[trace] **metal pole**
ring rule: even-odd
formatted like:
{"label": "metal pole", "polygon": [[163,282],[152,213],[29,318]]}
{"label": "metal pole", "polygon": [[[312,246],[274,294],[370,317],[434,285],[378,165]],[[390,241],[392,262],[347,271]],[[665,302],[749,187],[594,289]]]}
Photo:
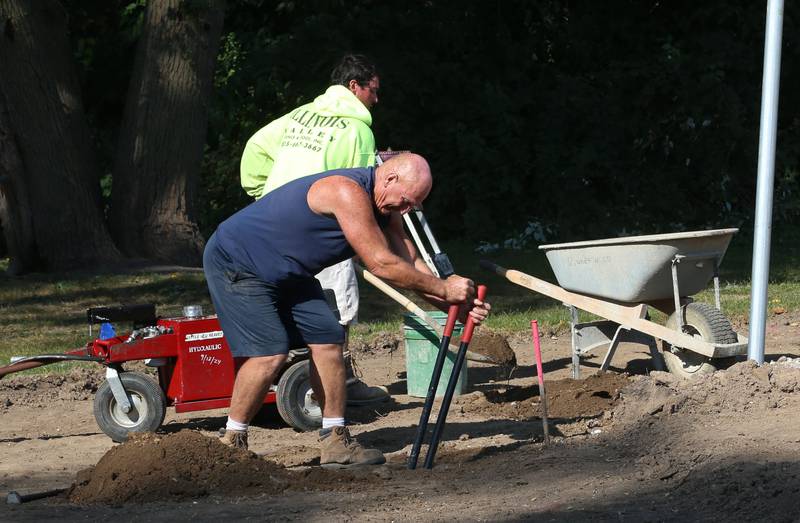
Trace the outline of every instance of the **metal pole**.
{"label": "metal pole", "polygon": [[760,126],[756,207],[751,285],[751,300],[748,357],[761,364],[764,360],[764,349],[770,252],[774,173],[777,127],[777,114],[779,90],[782,32],[784,10],[784,0],[768,0],[766,26]]}

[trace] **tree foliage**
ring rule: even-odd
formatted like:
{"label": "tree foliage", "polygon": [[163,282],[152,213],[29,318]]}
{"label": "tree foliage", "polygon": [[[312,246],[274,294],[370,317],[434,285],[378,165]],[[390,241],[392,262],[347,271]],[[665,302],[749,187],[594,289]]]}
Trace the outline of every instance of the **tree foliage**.
{"label": "tree foliage", "polygon": [[[436,184],[425,210],[441,235],[463,235],[476,241],[509,237],[533,221],[542,224],[561,240],[637,232],[652,233],[694,228],[749,224],[754,204],[765,5],[746,1],[701,3],[620,0],[609,2],[360,1],[355,2],[250,2],[231,12],[220,54],[216,96],[203,178],[208,199],[203,225],[206,232],[247,200],[238,189],[238,159],[246,139],[262,125],[323,91],[329,67],[342,52],[356,49],[372,56],[381,69],[381,99],[373,114],[377,145],[420,152],[432,162]],[[796,15],[787,4],[784,33],[779,154],[776,172],[776,218],[797,219],[798,98],[791,86],[797,75]]]}
{"label": "tree foliage", "polygon": [[[741,0],[702,2],[648,0],[574,1],[314,0],[308,1],[244,0],[227,4],[208,110],[209,124],[194,201],[201,231],[208,236],[219,222],[249,202],[239,185],[238,164],[245,141],[260,127],[324,91],[331,67],[344,52],[361,51],[376,60],[381,73],[381,98],[373,113],[375,138],[380,148],[411,149],[429,158],[436,180],[425,211],[440,237],[493,242],[534,230],[556,240],[586,239],[628,233],[655,233],[707,227],[751,225],[754,206],[766,3]],[[89,174],[108,205],[114,185],[111,179],[124,103],[145,18],[147,1],[62,0],[91,138],[99,167]],[[800,99],[792,87],[798,81],[798,6],[787,2],[783,30],[782,82],[775,187],[775,219],[787,223],[800,218],[798,159],[800,151]],[[180,9],[204,9],[211,0],[180,0]]]}

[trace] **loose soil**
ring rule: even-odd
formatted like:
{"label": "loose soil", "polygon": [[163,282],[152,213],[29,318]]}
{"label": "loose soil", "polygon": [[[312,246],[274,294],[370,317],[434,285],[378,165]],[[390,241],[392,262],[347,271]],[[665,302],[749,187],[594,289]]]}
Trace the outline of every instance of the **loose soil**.
{"label": "loose soil", "polygon": [[686,521],[752,520],[795,521],[800,490],[800,340],[797,315],[785,314],[769,318],[766,365],[760,367],[748,362],[687,382],[653,369],[646,347],[622,345],[608,374],[596,374],[601,355],[582,360],[581,379],[571,379],[569,336],[542,338],[551,444],[543,445],[541,402],[530,343],[523,335],[509,340],[518,362],[514,369],[470,362],[470,392],[454,399],[433,470],[406,470],[405,464],[424,400],[405,395],[403,346],[389,333],[371,347],[355,351],[366,382],[386,385],[392,395],[389,402],[347,410],[352,432],[363,444],[384,450],[388,464],[354,471],[330,471],[319,468],[316,434],[294,432],[269,411],[260,416],[249,437],[252,453],[226,448],[215,440],[217,429],[225,424],[225,410],[175,415],[170,409],[160,433],[139,436],[116,446],[95,426],[91,400],[103,374],[85,368],[65,376],[26,376],[0,379],[0,443],[4,450],[0,468],[0,493],[16,489],[22,494],[72,486],[64,495],[19,505],[0,505],[0,520],[130,518],[158,521],[198,518],[249,518],[267,520],[514,520]]}
{"label": "loose soil", "polygon": [[[560,419],[589,418],[601,415],[612,407],[619,397],[621,389],[628,384],[628,378],[626,374],[603,373],[590,376],[583,380],[576,380],[568,378],[553,381],[545,385],[545,394],[549,419]],[[530,387],[514,387],[483,392],[477,391],[454,399],[454,404],[459,406],[459,411],[489,418],[500,419],[524,420],[542,416],[542,403],[538,384]]]}
{"label": "loose soil", "polygon": [[[512,349],[506,337],[499,333],[486,329],[481,329],[476,331],[469,344],[469,351],[484,356],[491,362],[498,365],[509,367],[513,367],[517,365],[516,355]],[[453,339],[452,343],[456,345],[460,344],[460,336]]]}
{"label": "loose soil", "polygon": [[286,490],[350,490],[362,488],[372,474],[366,469],[353,473],[336,473],[317,467],[299,471],[289,471],[282,466],[244,450],[227,447],[197,431],[183,430],[176,433],[163,435],[148,433],[135,435],[123,444],[109,450],[94,467],[82,471],[77,474],[75,483],[66,496],[70,502],[80,504],[102,503],[116,505],[124,503],[160,500],[184,500],[207,496],[212,493],[231,496],[281,493]]}

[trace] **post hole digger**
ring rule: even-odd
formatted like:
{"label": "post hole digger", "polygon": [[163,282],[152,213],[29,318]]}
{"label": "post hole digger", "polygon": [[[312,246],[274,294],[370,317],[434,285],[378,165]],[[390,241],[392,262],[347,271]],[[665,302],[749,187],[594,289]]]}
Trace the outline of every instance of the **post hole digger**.
{"label": "post hole digger", "polygon": [[[408,468],[412,470],[416,468],[421,445],[427,431],[427,427],[435,395],[441,376],[451,337],[454,329],[458,314],[459,306],[455,304],[450,306],[445,327],[441,336],[441,341],[429,385],[415,440],[413,444],[411,452],[408,459]],[[460,366],[453,369],[452,375],[457,377],[460,370]]]}
{"label": "post hole digger", "polygon": [[[415,440],[407,464],[409,469],[416,468],[422,442],[425,436],[437,388],[440,380],[448,350],[450,338],[454,329],[460,305],[451,305],[448,312],[447,322],[444,330],[419,423]],[[460,371],[465,359],[469,343],[472,337],[475,324],[471,317],[468,317],[456,358],[435,424],[425,461],[424,467],[428,470],[432,468],[438,446],[452,399],[454,394]],[[477,289],[477,298],[482,301],[485,299],[487,288],[480,284]]]}

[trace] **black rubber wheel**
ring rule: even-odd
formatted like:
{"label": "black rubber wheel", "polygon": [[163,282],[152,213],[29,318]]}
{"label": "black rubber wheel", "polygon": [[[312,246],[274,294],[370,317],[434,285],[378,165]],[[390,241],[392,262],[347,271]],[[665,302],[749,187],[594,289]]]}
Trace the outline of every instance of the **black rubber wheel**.
{"label": "black rubber wheel", "polygon": [[[737,336],[729,320],[718,310],[712,306],[702,303],[693,302],[684,306],[669,317],[666,324],[669,329],[679,330],[679,313],[685,314],[685,333],[700,338],[710,343],[721,344],[736,343]],[[717,370],[725,368],[735,362],[735,358],[721,358],[713,359],[689,350],[677,347],[664,343],[663,356],[667,369],[672,373],[683,378],[690,378],[697,375],[711,373]]]}
{"label": "black rubber wheel", "polygon": [[276,400],[276,405],[281,418],[292,427],[301,431],[311,431],[321,428],[322,416],[321,408],[313,398],[310,379],[310,363],[307,359],[291,365],[283,374],[277,383]]}
{"label": "black rubber wheel", "polygon": [[166,399],[162,390],[153,380],[142,374],[134,372],[120,372],[119,376],[132,407],[128,413],[123,412],[115,399],[110,386],[107,380],[99,387],[94,399],[94,415],[97,423],[101,430],[116,442],[126,441],[130,433],[155,431],[163,422],[166,411]]}

